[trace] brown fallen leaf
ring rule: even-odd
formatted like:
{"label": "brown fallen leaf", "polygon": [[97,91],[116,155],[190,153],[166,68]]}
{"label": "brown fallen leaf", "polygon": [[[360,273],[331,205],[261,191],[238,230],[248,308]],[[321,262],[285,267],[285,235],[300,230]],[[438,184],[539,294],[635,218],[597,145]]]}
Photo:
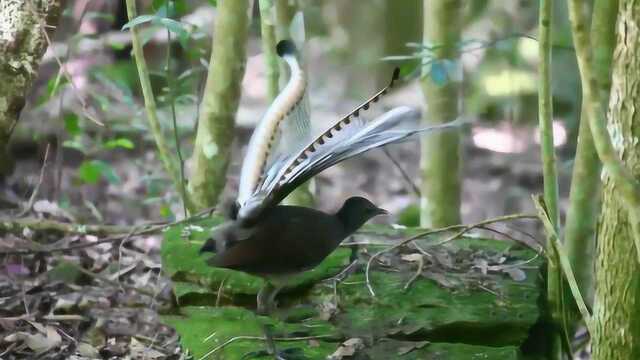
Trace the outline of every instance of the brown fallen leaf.
{"label": "brown fallen leaf", "polygon": [[338,348],[328,359],[333,360],[340,360],[346,357],[353,356],[356,352],[364,347],[364,343],[362,339],[358,338],[350,338],[341,344]]}

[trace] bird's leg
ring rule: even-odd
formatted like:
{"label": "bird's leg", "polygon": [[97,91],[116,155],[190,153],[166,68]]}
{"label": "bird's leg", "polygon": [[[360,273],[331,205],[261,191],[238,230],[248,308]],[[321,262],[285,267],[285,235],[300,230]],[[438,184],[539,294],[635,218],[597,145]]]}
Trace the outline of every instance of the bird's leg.
{"label": "bird's leg", "polygon": [[268,303],[271,308],[271,310],[275,310],[276,308],[276,304],[275,299],[278,294],[280,291],[284,286],[282,285],[276,285],[278,286],[274,286],[270,294],[268,299]]}
{"label": "bird's leg", "polygon": [[257,295],[257,313],[261,315],[267,315],[271,309],[271,302],[270,304],[271,297],[271,293],[275,291],[276,289],[270,282],[266,281],[264,285],[260,290]]}
{"label": "bird's leg", "polygon": [[265,335],[265,339],[267,350],[267,352],[271,355],[273,355],[275,359],[278,359],[277,355],[277,351],[275,345],[275,341],[273,340],[272,325],[268,324],[264,324],[263,326],[263,330]]}

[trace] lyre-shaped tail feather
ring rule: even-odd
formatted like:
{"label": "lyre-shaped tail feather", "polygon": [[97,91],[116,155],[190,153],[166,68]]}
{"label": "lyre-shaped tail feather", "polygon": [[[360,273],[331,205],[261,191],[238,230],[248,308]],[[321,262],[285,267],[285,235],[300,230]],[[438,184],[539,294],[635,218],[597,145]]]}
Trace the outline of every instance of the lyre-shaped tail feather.
{"label": "lyre-shaped tail feather", "polygon": [[276,147],[288,145],[281,142],[282,132],[297,133],[292,139],[286,139],[291,145],[298,141],[308,141],[309,126],[308,111],[306,107],[305,95],[307,84],[306,76],[297,59],[297,51],[295,45],[290,40],[283,40],[277,44],[278,55],[284,59],[291,71],[291,76],[286,86],[276,98],[256,127],[250,139],[246,154],[242,164],[237,202],[241,205],[252,195],[258,186],[268,164],[274,162],[278,156],[284,156],[276,151]]}
{"label": "lyre-shaped tail feather", "polygon": [[238,218],[249,223],[258,217],[264,210],[276,205],[296,188],[320,172],[343,161],[374,148],[401,141],[416,134],[426,132],[458,127],[466,121],[461,119],[440,125],[425,127],[420,126],[420,112],[413,108],[404,106],[395,108],[373,119],[366,119],[364,112],[393,86],[394,82],[398,77],[397,69],[390,84],[326,130],[288,157],[282,159],[274,166],[268,169],[258,188],[239,209]]}

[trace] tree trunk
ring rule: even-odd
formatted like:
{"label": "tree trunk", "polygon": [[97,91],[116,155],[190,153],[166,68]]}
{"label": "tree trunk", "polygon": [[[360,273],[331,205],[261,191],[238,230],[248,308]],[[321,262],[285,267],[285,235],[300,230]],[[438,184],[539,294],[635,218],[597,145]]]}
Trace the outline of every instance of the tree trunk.
{"label": "tree trunk", "polygon": [[235,117],[240,98],[241,81],[244,75],[246,56],[245,50],[250,20],[251,0],[220,0],[218,4],[214,27],[212,50],[205,89],[199,112],[199,119],[194,150],[191,161],[193,166],[188,188],[193,200],[198,208],[207,208],[215,205],[226,183],[226,173],[231,155],[230,151],[234,136]]}
{"label": "tree trunk", "polygon": [[[583,105],[581,115],[575,160],[572,177],[564,236],[567,251],[578,285],[587,304],[593,304],[593,267],[595,255],[595,245],[596,219],[599,213],[601,196],[600,181],[601,164],[592,137],[586,112]],[[615,43],[615,28],[618,0],[594,0],[593,13],[591,28],[591,43],[599,45],[592,48],[594,69],[598,82],[599,93],[603,108],[607,106],[611,84],[611,65],[613,50]],[[576,307],[572,306],[571,321],[580,317]],[[568,300],[567,304],[573,304],[570,293],[567,289],[565,296]]]}
{"label": "tree trunk", "polygon": [[0,6],[0,20],[2,24],[0,28],[0,176],[11,174],[13,167],[13,160],[9,157],[7,149],[11,134],[17,123],[25,102],[25,96],[30,88],[38,70],[40,60],[48,45],[46,38],[45,29],[49,26],[55,28],[61,9],[60,0],[33,1],[3,0]]}
{"label": "tree trunk", "polygon": [[[421,191],[421,225],[425,227],[441,227],[460,223],[460,146],[459,133],[454,131],[426,135],[422,138],[421,163],[422,178]],[[447,59],[458,63],[458,55],[456,47],[460,39],[462,23],[462,0],[424,0],[424,43],[442,46],[434,50],[434,58],[439,60]],[[435,83],[429,74],[424,74],[421,82],[427,108],[423,122],[428,126],[454,120],[458,115],[458,94],[459,84],[451,78],[444,84]]]}
{"label": "tree trunk", "polygon": [[[605,172],[603,179],[603,206],[598,235],[598,256],[596,262],[596,289],[594,303],[594,316],[595,332],[593,336],[593,360],[640,359],[640,269],[633,240],[634,232],[630,223],[629,213],[620,196],[620,192],[610,175]],[[621,0],[618,13],[617,34],[617,45],[614,53],[611,94],[609,107],[608,128],[616,151],[636,179],[640,178],[640,114],[634,109],[640,101],[638,89],[640,82],[640,59],[637,55],[640,51],[640,0]]]}

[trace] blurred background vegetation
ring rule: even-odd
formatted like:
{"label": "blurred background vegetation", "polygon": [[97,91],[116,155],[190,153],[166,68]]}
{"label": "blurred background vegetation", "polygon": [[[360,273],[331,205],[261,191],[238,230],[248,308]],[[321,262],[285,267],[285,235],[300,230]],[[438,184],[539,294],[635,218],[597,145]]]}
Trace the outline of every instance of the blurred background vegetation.
{"label": "blurred background vegetation", "polygon": [[[387,82],[394,65],[401,67],[406,85],[396,91],[384,106],[403,104],[425,108],[416,80],[424,72],[442,86],[454,77],[460,103],[456,112],[477,122],[478,127],[462,139],[468,163],[463,166],[462,216],[467,221],[520,210],[528,205],[518,204],[520,195],[541,187],[536,148],[537,69],[536,10],[535,3],[476,1],[460,5],[460,59],[439,61],[427,48],[416,46],[422,42],[422,2],[375,1],[371,2],[334,1],[326,2],[305,1],[290,2],[304,11],[307,41],[305,52],[310,80],[310,97],[313,121],[325,126]],[[124,2],[96,1],[69,2],[60,14],[63,18],[47,51],[12,137],[11,154],[19,159],[14,176],[8,178],[18,196],[38,181],[37,171],[47,143],[52,145],[51,157],[57,162],[40,192],[44,197],[54,199],[68,210],[92,208],[77,216],[129,223],[149,219],[172,219],[182,213],[178,192],[158,163],[146,117],[128,31],[121,29],[128,22]],[[166,1],[139,2],[140,32],[161,127],[171,154],[176,154],[171,105],[175,104],[178,134],[183,160],[188,160],[192,152],[197,119],[210,58],[212,28],[218,11],[213,1],[174,1],[169,22],[158,20],[167,18]],[[577,134],[580,93],[565,6],[557,1],[554,33],[553,77],[556,141],[561,154],[560,170],[562,183],[571,169]],[[243,144],[268,105],[267,68],[261,44],[258,1],[254,1],[248,35],[246,71],[243,78],[236,124],[237,139],[233,144],[229,191],[233,189]],[[349,163],[343,167],[356,167],[345,176],[367,177],[362,167],[368,160],[389,172],[398,185],[375,184],[375,178],[359,180],[359,186],[350,187],[330,173],[318,180],[319,207],[335,208],[344,194],[363,190],[397,211],[418,200],[388,160],[376,153]],[[476,179],[502,172],[507,172],[513,179],[494,179],[513,182],[492,210],[483,206],[482,196],[504,186],[475,186]],[[416,147],[399,146],[392,150],[410,174],[417,174]],[[427,58],[430,67],[417,66]],[[127,208],[127,220],[118,216]]]}

